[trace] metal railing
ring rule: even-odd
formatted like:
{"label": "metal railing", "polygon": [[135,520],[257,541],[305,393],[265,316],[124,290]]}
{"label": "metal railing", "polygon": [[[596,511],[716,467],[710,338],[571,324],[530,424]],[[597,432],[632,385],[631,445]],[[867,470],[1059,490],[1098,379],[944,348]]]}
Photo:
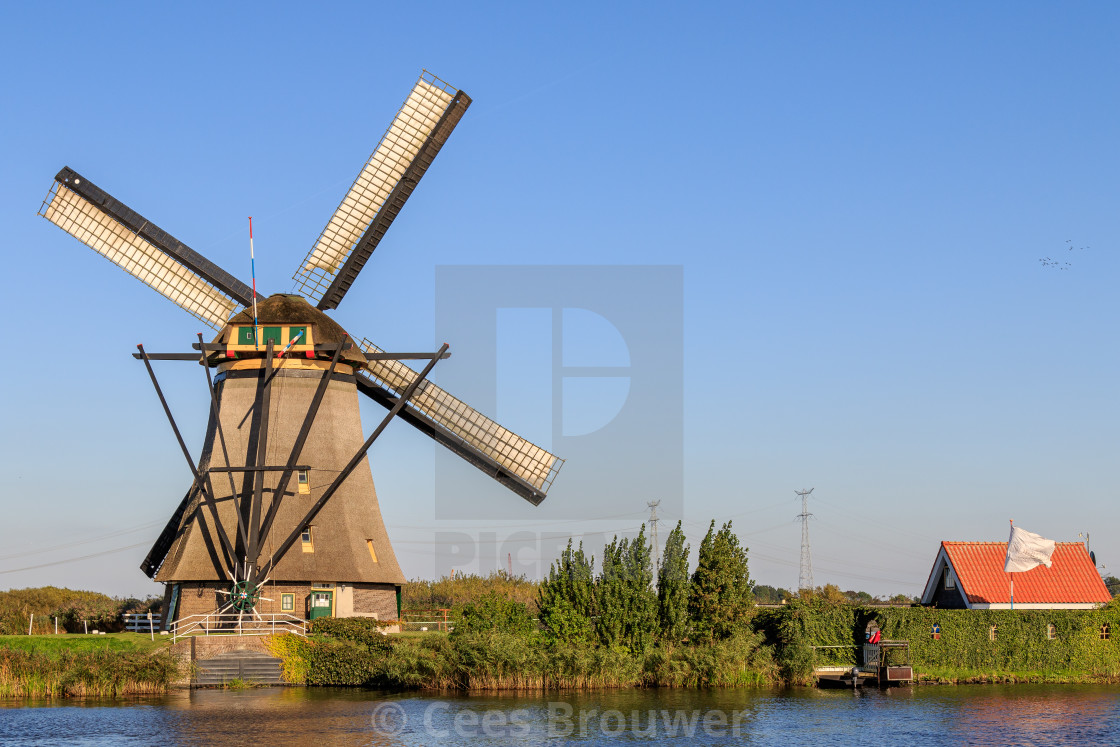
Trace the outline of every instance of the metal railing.
{"label": "metal railing", "polygon": [[286,613],[249,614],[229,613],[209,613],[189,616],[175,621],[169,627],[173,642],[179,637],[200,636],[222,636],[269,635],[280,633],[291,633],[306,637],[308,624],[306,620]]}
{"label": "metal railing", "polygon": [[155,613],[149,613],[147,614],[128,614],[122,615],[126,630],[130,632],[145,632],[149,633],[159,630],[162,618],[161,614]]}

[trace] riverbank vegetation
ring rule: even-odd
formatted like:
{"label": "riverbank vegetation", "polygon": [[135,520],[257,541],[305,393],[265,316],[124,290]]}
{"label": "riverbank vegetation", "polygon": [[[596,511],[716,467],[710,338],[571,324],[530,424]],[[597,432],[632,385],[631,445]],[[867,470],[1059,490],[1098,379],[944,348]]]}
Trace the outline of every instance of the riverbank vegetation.
{"label": "riverbank vegetation", "polygon": [[[594,559],[571,543],[527,602],[524,584],[512,584],[509,589],[480,588],[458,606],[453,632],[415,637],[383,636],[373,621],[352,618],[316,620],[309,639],[283,635],[270,639],[270,649],[284,661],[284,678],[293,683],[460,690],[522,690],[642,687],[706,687],[764,685],[777,682],[778,669],[764,640],[751,626],[753,604],[746,549],[740,545],[729,523],[717,528],[713,522],[700,547],[697,567],[689,574],[688,551],[680,525],[669,534],[659,568],[654,568],[644,528],[635,539],[617,538],[605,547],[599,573],[594,574]],[[484,586],[485,579],[473,577],[469,584]]]}
{"label": "riverbank vegetation", "polygon": [[[874,620],[886,638],[910,640],[914,669],[927,682],[1096,682],[1120,680],[1120,607],[1115,603],[1098,610],[969,611],[865,604],[830,586],[786,598],[781,607],[756,608],[746,554],[728,523],[717,529],[713,521],[699,549],[697,567],[689,572],[689,550],[679,525],[667,538],[660,563],[654,569],[644,531],[632,539],[616,539],[606,546],[596,575],[594,558],[571,542],[542,582],[531,586],[500,574],[438,581],[429,587],[428,604],[438,598],[455,610],[453,633],[384,637],[373,620],[317,620],[308,640],[286,635],[272,640],[273,651],[284,660],[285,678],[294,683],[402,688],[477,690],[524,690],[641,687],[706,687],[811,684],[815,666],[860,664],[867,625]],[[471,589],[470,595],[455,595],[455,582]],[[526,590],[535,587],[536,597],[526,602]]]}
{"label": "riverbank vegetation", "polygon": [[48,698],[78,696],[115,697],[125,695],[165,693],[177,677],[178,664],[171,655],[165,642],[157,641],[153,644],[147,636],[128,633],[102,636],[0,636],[0,697],[21,697]]}

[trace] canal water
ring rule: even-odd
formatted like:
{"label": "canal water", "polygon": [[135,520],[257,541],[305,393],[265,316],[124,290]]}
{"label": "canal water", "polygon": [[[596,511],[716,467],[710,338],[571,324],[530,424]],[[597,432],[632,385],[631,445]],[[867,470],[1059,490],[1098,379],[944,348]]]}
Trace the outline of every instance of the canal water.
{"label": "canal water", "polygon": [[930,686],[882,691],[814,690],[637,690],[539,695],[420,695],[331,688],[273,688],[238,691],[178,691],[165,696],[130,700],[0,701],[0,744],[64,745],[207,745],[237,742],[268,745],[446,745],[678,743],[784,745],[1120,745],[1120,687],[1018,685],[1014,686]]}

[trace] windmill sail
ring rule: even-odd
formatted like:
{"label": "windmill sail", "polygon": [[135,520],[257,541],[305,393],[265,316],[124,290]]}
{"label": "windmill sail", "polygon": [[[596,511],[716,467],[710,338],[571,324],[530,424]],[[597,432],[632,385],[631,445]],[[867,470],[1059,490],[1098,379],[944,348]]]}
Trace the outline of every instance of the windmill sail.
{"label": "windmill sail", "polygon": [[[505,428],[429,381],[424,381],[401,412],[401,417],[534,504],[542,502],[564,461],[560,458]],[[413,369],[398,360],[371,360],[358,377],[359,389],[385,407],[392,407],[397,397],[418,375]],[[385,352],[367,340],[363,340],[361,345],[368,354]]]}
{"label": "windmill sail", "polygon": [[197,485],[193,483],[190,488],[177,507],[139,568],[150,578],[153,578],[163,563],[180,530],[183,518],[192,502],[198,494]]}
{"label": "windmill sail", "polygon": [[333,309],[337,306],[470,104],[470,98],[429,73],[424,71],[348,192],[293,278],[297,292],[318,303],[318,309]]}
{"label": "windmill sail", "polygon": [[210,326],[220,330],[235,309],[251,301],[252,293],[250,289],[70,169],[64,168],[57,176],[40,210],[41,215]]}

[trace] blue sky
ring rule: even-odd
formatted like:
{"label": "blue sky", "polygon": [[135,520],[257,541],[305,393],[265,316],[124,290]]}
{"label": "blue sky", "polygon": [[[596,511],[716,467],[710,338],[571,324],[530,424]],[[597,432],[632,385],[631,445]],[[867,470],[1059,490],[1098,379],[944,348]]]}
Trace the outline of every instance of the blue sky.
{"label": "blue sky", "polygon": [[[1056,540],[1090,531],[1099,562],[1118,572],[1116,292],[1120,8],[1112,3],[1007,3],[591,4],[427,4],[423,7],[271,3],[257,8],[6,4],[0,11],[2,199],[8,282],[1,302],[10,327],[2,449],[6,486],[0,530],[0,588],[53,584],[137,595],[158,590],[135,569],[190,480],[143,371],[129,356],[138,341],[155,350],[185,350],[199,323],[34,214],[58,169],[68,164],[235,275],[248,279],[246,215],[254,215],[259,288],[288,292],[291,276],[423,67],[467,91],[475,102],[335,317],[390,350],[436,345],[435,270],[450,265],[671,265],[683,270],[683,517],[694,549],[710,519],[734,519],[758,582],[795,587],[800,549],[797,489],[812,487],[814,581],[880,593],[919,592],[941,539],[1005,540],[1008,519]],[[433,447],[400,424],[374,447],[374,472],[387,525],[407,576],[432,574],[433,531],[472,529],[435,516]],[[599,495],[604,520],[567,516],[563,473],[540,511],[478,478],[472,489],[510,505],[507,532],[574,533],[633,530],[650,495]],[[160,374],[196,454],[206,422],[198,371],[163,367]],[[88,559],[18,572],[14,569],[87,555]],[[1041,266],[1043,256],[1070,263],[1067,270]]]}

